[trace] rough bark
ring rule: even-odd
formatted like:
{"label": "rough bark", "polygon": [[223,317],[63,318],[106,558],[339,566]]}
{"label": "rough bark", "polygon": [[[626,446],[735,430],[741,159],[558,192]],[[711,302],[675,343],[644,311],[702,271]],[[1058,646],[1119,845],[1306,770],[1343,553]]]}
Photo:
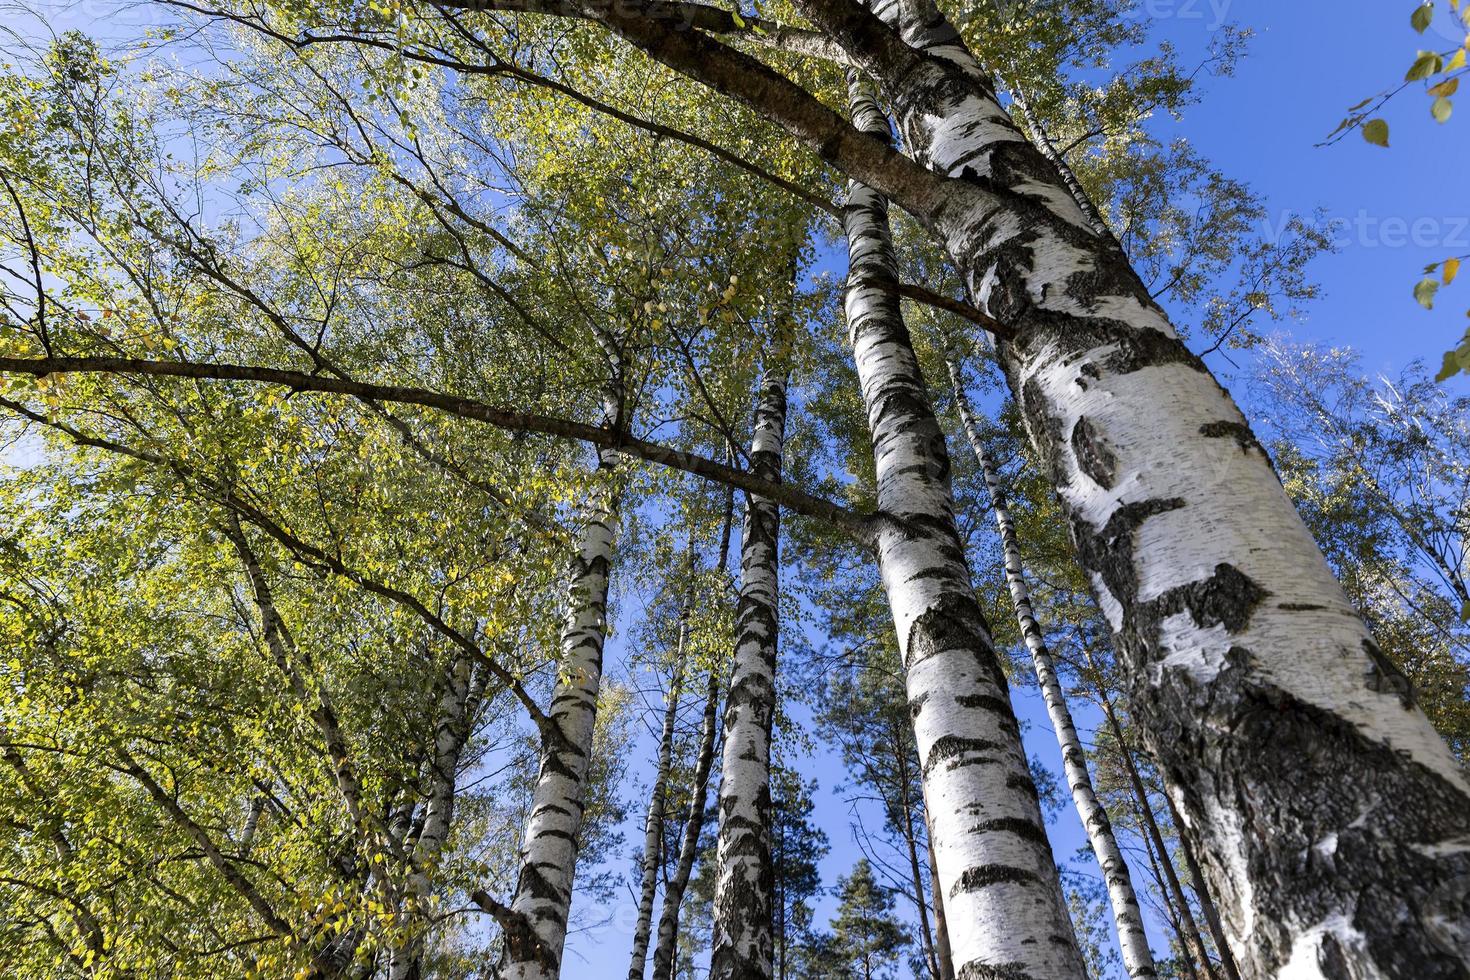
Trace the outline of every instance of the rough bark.
{"label": "rough bark", "polygon": [[[601,683],[611,565],[618,527],[617,495],[606,490],[588,503],[578,549],[569,575],[567,613],[560,640],[559,670],[548,714],[550,724],[543,730],[540,764],[521,855],[521,869],[505,923],[505,945],[499,973],[504,980],[555,980],[559,975],[573,893],[578,836],[584,812],[584,793]],[[622,365],[616,340],[600,331],[597,338],[607,359],[610,381],[603,397],[601,425],[622,425]],[[617,464],[614,450],[599,453],[599,469],[610,470]]]}
{"label": "rough bark", "polygon": [[[1085,976],[1001,667],[971,584],[969,570],[955,524],[947,450],[901,314],[886,198],[857,181],[850,182],[844,216],[850,259],[845,305],[860,384],[872,436],[882,520],[876,537],[881,574],[895,621],[918,748],[952,950],[959,978],[1001,977],[1063,980]],[[863,132],[887,139],[887,119],[854,79],[850,84],[854,122]]]}
{"label": "rough bark", "polygon": [[1106,885],[1124,966],[1131,978],[1157,977],[1130,871],[1105,809],[1097,796],[1087,764],[1085,750],[1075,725],[1051,652],[1035,617],[1016,529],[1010,515],[1007,497],[978,430],[954,354],[947,361],[955,402],[966,436],[980,466],[990,497],[1005,560],[1005,576],[1017,619],[1062,754],[1063,768],[1073,801]]}
{"label": "rough bark", "polygon": [[663,861],[664,824],[668,779],[671,764],[676,723],[685,670],[688,601],[687,597],[681,600],[677,646],[660,738],[657,765],[645,820],[645,835],[638,914],[629,969],[629,980],[642,980],[645,973],[659,869]]}
{"label": "rough bark", "polygon": [[[771,852],[770,738],[775,706],[775,669],[779,626],[778,611],[779,506],[773,501],[753,495],[749,498],[743,527],[741,589],[737,609],[737,633],[732,677],[725,713],[725,742],[719,798],[718,870],[715,891],[711,962],[711,980],[770,980],[773,968],[772,900],[774,880]],[[763,374],[755,417],[749,467],[763,479],[778,483],[781,477],[786,407],[786,368],[782,354],[775,355]]]}
{"label": "rough bark", "polygon": [[1240,411],[1198,357],[1190,352],[1120,252],[1094,230],[1051,164],[1011,123],[980,66],[946,20],[926,0],[912,0],[900,27],[920,59],[892,57],[863,10],[831,0],[812,0],[802,5],[819,27],[834,30],[850,50],[877,51],[868,63],[883,76],[913,156],[961,188],[948,207],[922,211],[964,277],[972,303],[1012,329],[998,355],[1070,524],[1079,555],[1115,636],[1135,718],[1145,732],[1221,907],[1226,933],[1247,977],[1311,970],[1332,977],[1459,978],[1470,972],[1470,936],[1461,924],[1470,898],[1470,781],[1413,701],[1407,682],[1382,654],[1325,564]]}

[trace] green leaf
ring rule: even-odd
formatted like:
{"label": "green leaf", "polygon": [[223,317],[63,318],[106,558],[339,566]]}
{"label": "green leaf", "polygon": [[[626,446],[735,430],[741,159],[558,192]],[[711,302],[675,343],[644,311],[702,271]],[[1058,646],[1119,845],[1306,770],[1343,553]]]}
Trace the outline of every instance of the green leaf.
{"label": "green leaf", "polygon": [[1414,287],[1414,298],[1427,310],[1432,310],[1435,297],[1440,287],[1440,283],[1434,279],[1424,279]]}
{"label": "green leaf", "polygon": [[743,29],[747,26],[746,22],[742,16],[736,11],[732,11],[731,16],[736,26]]}
{"label": "green leaf", "polygon": [[1434,52],[1421,51],[1405,76],[1405,81],[1414,81],[1424,79],[1440,72],[1443,66],[1443,60],[1441,56]]}
{"label": "green leaf", "polygon": [[1442,124],[1448,121],[1451,116],[1453,109],[1450,98],[1440,97],[1435,100],[1431,107],[1431,113],[1435,120]]}
{"label": "green leaf", "polygon": [[[1444,353],[1441,369],[1436,376],[1436,382],[1443,382],[1459,373],[1460,367],[1458,359],[1454,351]],[[1466,609],[1470,609],[1469,605]]]}
{"label": "green leaf", "polygon": [[1470,623],[1470,603],[1467,603],[1461,612],[1462,622],[1466,623]]}
{"label": "green leaf", "polygon": [[1362,130],[1364,138],[1371,144],[1387,148],[1389,147],[1389,128],[1387,122],[1381,119],[1374,119],[1364,124]]}
{"label": "green leaf", "polygon": [[1417,32],[1422,34],[1432,23],[1435,11],[1432,3],[1425,3],[1416,9],[1411,16],[1411,25]]}

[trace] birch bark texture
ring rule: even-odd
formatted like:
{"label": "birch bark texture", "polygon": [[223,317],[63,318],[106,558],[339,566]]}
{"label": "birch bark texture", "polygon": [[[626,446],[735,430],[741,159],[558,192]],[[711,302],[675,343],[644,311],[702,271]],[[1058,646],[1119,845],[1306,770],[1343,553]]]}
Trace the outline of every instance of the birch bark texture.
{"label": "birch bark texture", "polygon": [[[1183,342],[1116,246],[1096,233],[1050,162],[1014,126],[973,54],[930,0],[882,3],[875,12],[897,26],[918,59],[875,59],[914,159],[953,180],[954,199],[927,216],[965,280],[971,301],[1010,329],[998,356],[1068,518],[1080,558],[1115,637],[1132,705],[1220,904],[1228,936],[1245,976],[1460,978],[1470,975],[1470,931],[1462,927],[1470,901],[1470,781],[1414,703],[1408,683],[1381,652],[1336,581],[1281,486],[1266,453],[1230,396]],[[811,0],[802,7],[854,50],[872,49],[860,16]]]}
{"label": "birch bark texture", "polygon": [[1007,496],[976,424],[956,354],[946,357],[955,403],[967,440],[980,466],[989,495],[1003,551],[1006,579],[1021,634],[1025,642],[1061,752],[1064,772],[1073,801],[1107,888],[1124,967],[1131,978],[1149,978],[1158,976],[1131,874],[1107,813],[1095,791],[1085,754],[1052,655],[1034,613],[1015,524],[1012,520]]}
{"label": "birch bark texture", "polygon": [[[874,452],[880,513],[876,538],[881,576],[894,618],[921,765],[926,804],[956,977],[966,980],[988,977],[1040,980],[1080,980],[1085,976],[1000,663],[973,589],[963,547],[956,528],[947,449],[901,313],[886,197],[852,180],[843,213],[850,258],[845,309]],[[848,76],[853,121],[862,131],[889,140],[888,120],[854,74]]]}
{"label": "birch bark texture", "polygon": [[[748,500],[741,541],[741,584],[736,617],[736,639],[730,688],[725,709],[725,739],[718,802],[719,820],[710,977],[714,980],[770,980],[773,970],[773,871],[770,834],[772,807],[770,780],[771,736],[776,694],[775,685],[778,631],[780,509],[775,502],[752,494]],[[787,368],[781,353],[770,357],[760,381],[749,467],[763,479],[778,483],[782,476],[786,409]]]}
{"label": "birch bark texture", "polygon": [[[619,525],[617,493],[609,487],[589,499],[569,577],[567,607],[560,641],[558,678],[553,689],[547,724],[541,729],[541,758],[521,855],[521,867],[505,928],[505,945],[499,973],[506,980],[556,980],[560,973],[573,892],[578,843],[585,807],[585,791],[601,684],[611,567]],[[599,328],[596,338],[608,363],[608,383],[603,394],[600,424],[610,426],[622,424],[623,380],[621,352],[615,337]],[[615,451],[601,450],[598,456],[598,470],[610,473],[618,464]]]}

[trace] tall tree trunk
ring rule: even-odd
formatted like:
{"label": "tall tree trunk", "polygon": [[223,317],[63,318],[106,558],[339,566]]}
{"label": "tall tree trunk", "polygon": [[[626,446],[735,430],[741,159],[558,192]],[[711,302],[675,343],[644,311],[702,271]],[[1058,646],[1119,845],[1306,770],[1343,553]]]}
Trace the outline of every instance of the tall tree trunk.
{"label": "tall tree trunk", "polygon": [[1174,824],[1179,831],[1180,849],[1184,855],[1192,886],[1205,919],[1220,960],[1220,966],[1227,980],[1240,980],[1238,969],[1224,934],[1221,920],[1203,877],[1201,869],[1188,838],[1184,835],[1182,819],[1167,792],[1166,797]]}
{"label": "tall tree trunk", "polygon": [[[421,829],[411,851],[413,870],[410,875],[404,906],[410,921],[426,922],[432,887],[431,875],[452,828],[460,758],[471,733],[473,714],[483,692],[485,673],[475,671],[469,658],[459,655],[450,667],[441,692],[435,724],[434,747],[430,762],[429,782],[430,790]],[[422,931],[415,929],[395,948],[389,964],[389,980],[418,980],[422,975],[424,940]]]}
{"label": "tall tree trunk", "polygon": [[[682,838],[673,876],[666,885],[653,960],[653,980],[672,980],[677,958],[679,925],[683,898],[690,880],[704,823],[709,779],[720,730],[720,712],[721,668],[717,662],[710,665],[698,747],[691,784],[691,794]],[[723,574],[727,564],[734,509],[733,489],[727,487],[722,531],[716,569]],[[727,445],[727,458],[733,455],[732,447]]]}
{"label": "tall tree trunk", "polygon": [[1137,807],[1139,817],[1151,846],[1157,851],[1160,868],[1180,921],[1180,934],[1211,980],[1219,980],[1218,973],[1208,952],[1152,809],[1147,790],[1128,745],[1120,722],[1106,693],[1099,683],[1097,690],[1101,707],[1117,744]]}
{"label": "tall tree trunk", "polygon": [[905,838],[910,867],[910,873],[915,889],[917,910],[920,921],[920,945],[925,966],[933,980],[941,980],[941,972],[935,948],[935,943],[931,927],[921,866],[919,862],[917,843],[914,838],[913,833],[909,831]]}
{"label": "tall tree trunk", "polygon": [[[1191,980],[1199,980],[1199,971],[1196,959],[1196,946],[1189,939],[1179,913],[1178,908],[1167,885],[1158,854],[1155,849],[1152,836],[1145,834],[1143,840],[1151,871],[1164,903],[1164,912],[1176,940],[1184,968]],[[1144,812],[1137,799],[1132,797],[1132,807],[1141,828],[1146,820]],[[1162,859],[1168,861],[1167,854]]]}
{"label": "tall tree trunk", "polygon": [[939,980],[956,980],[941,887],[940,886],[932,836],[932,832],[927,839],[927,851],[930,873],[930,887],[935,927],[935,951]]}
{"label": "tall tree trunk", "polygon": [[[770,833],[772,810],[770,779],[770,741],[775,705],[775,676],[778,635],[779,507],[773,502],[751,494],[747,507],[741,543],[742,565],[734,663],[725,716],[726,733],[719,798],[718,869],[715,894],[711,963],[711,980],[771,980],[773,967],[773,873]],[[776,483],[781,480],[786,409],[787,368],[784,349],[768,356],[756,408],[749,468],[762,478]]]}
{"label": "tall tree trunk", "polygon": [[[844,213],[850,260],[845,306],[874,449],[880,511],[876,540],[882,578],[896,625],[933,832],[933,839],[958,976],[1065,979],[1085,976],[1000,663],[973,590],[963,547],[955,527],[948,456],[894,291],[898,272],[888,225],[888,201],[870,187],[850,181]],[[861,130],[887,141],[888,121],[853,76],[849,83],[854,121]]]}
{"label": "tall tree trunk", "polygon": [[[510,909],[512,922],[505,927],[505,946],[500,969],[502,980],[555,980],[559,976],[571,905],[579,836],[585,807],[585,788],[601,684],[611,566],[619,519],[616,493],[606,490],[588,504],[568,583],[568,605],[560,642],[560,666],[548,713],[549,724],[543,727],[540,764],[521,855],[521,868]],[[596,337],[607,359],[609,383],[603,395],[602,425],[622,424],[623,386],[621,353],[615,339],[600,329]],[[615,452],[599,451],[599,469],[610,470],[617,465]]]}
{"label": "tall tree trunk", "polygon": [[1087,765],[1085,750],[1077,730],[1052,656],[1033,611],[1018,536],[1009,511],[1007,497],[978,430],[954,352],[946,359],[956,405],[968,441],[979,463],[989,494],[1003,549],[1006,578],[1020,631],[1030,656],[1058,742],[1072,799],[1106,884],[1124,966],[1132,979],[1157,976],[1130,870],[1112,828],[1106,809],[1097,797]]}
{"label": "tall tree trunk", "polygon": [[[677,645],[668,700],[663,720],[656,773],[646,815],[641,889],[628,980],[642,980],[645,970],[659,870],[663,862],[664,819],[668,780],[680,697],[685,670],[688,609],[688,596],[681,599]],[[692,561],[687,571],[692,573]]]}
{"label": "tall tree trunk", "polygon": [[1198,357],[1190,352],[1121,252],[1094,231],[1052,164],[1015,128],[969,48],[929,0],[884,4],[912,49],[894,44],[851,3],[801,0],[801,10],[885,80],[913,157],[950,180],[946,189],[913,190],[906,201],[942,240],[966,283],[971,301],[1003,325],[999,359],[1067,516],[1078,553],[1118,644],[1132,709],[1160,765],[1221,906],[1227,934],[1248,977],[1305,969],[1432,980],[1466,976],[1470,951],[1444,933],[1470,900],[1470,780],[1414,702],[1408,683],[1384,656],[1331,574],[1239,409]]}

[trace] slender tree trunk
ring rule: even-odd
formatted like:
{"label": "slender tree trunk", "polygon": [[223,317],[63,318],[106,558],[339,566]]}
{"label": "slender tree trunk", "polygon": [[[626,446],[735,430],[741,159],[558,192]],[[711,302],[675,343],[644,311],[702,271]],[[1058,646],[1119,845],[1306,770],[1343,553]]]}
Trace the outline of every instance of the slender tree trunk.
{"label": "slender tree trunk", "polygon": [[[742,539],[742,568],[733,674],[725,714],[726,734],[719,799],[718,870],[715,895],[711,963],[711,980],[771,980],[773,967],[773,875],[771,844],[770,738],[775,706],[775,672],[779,624],[778,611],[779,507],[774,502],[752,495],[748,501]],[[786,406],[786,368],[784,351],[778,351],[768,359],[756,407],[750,469],[774,483],[781,479]]]}
{"label": "slender tree trunk", "polygon": [[911,831],[906,837],[911,877],[916,890],[917,908],[920,921],[920,930],[921,950],[926,968],[933,980],[941,980],[941,974],[928,912],[921,867],[919,862],[917,846]]}
{"label": "slender tree trunk", "polygon": [[894,753],[897,772],[899,827],[906,846],[920,927],[920,945],[925,964],[933,980],[942,980],[930,918],[923,873],[920,860],[915,813],[924,822],[926,833],[926,853],[928,850],[927,815],[921,801],[910,797],[916,775],[910,765],[911,731],[905,722],[891,719],[888,737]]}
{"label": "slender tree trunk", "polygon": [[1105,692],[1098,686],[1099,699],[1107,721],[1116,741],[1138,809],[1138,814],[1151,845],[1158,852],[1158,861],[1182,927],[1181,935],[1211,980],[1219,980],[1218,974],[1207,950],[1149,801],[1148,793],[1126,741],[1122,727]]}
{"label": "slender tree trunk", "polygon": [[1158,760],[1220,905],[1227,933],[1247,977],[1307,969],[1431,980],[1466,976],[1470,949],[1444,932],[1470,901],[1470,779],[1415,705],[1407,681],[1382,654],[1329,570],[1240,411],[1199,358],[1191,353],[1118,248],[1094,231],[1052,164],[1016,129],[965,42],[929,0],[880,4],[878,14],[896,20],[910,51],[885,40],[854,4],[801,0],[801,10],[885,80],[912,156],[949,180],[949,192],[914,190],[906,202],[943,241],[975,304],[1005,327],[998,356],[1069,522],[1078,553],[1118,643],[1133,713]]}
{"label": "slender tree trunk", "polygon": [[[618,527],[618,507],[615,492],[590,501],[569,578],[567,611],[560,642],[560,668],[548,712],[549,724],[543,728],[541,760],[521,855],[521,868],[510,910],[514,921],[505,928],[505,946],[500,969],[501,980],[555,980],[559,976],[572,898],[579,836],[585,807],[585,787],[601,683],[611,565]],[[602,425],[621,423],[623,382],[620,350],[612,336],[599,330],[598,340],[608,360],[609,382],[603,398]],[[599,469],[611,470],[618,459],[614,451],[599,452]]]}
{"label": "slender tree trunk", "polygon": [[[413,870],[410,875],[404,907],[411,921],[423,921],[429,910],[425,907],[432,890],[431,875],[449,835],[452,825],[461,755],[470,735],[473,713],[483,691],[484,673],[474,671],[472,661],[461,655],[450,667],[439,703],[429,781],[430,791],[420,832],[411,852]],[[417,980],[422,976],[423,932],[416,929],[395,947],[389,966],[390,980]]]}
{"label": "slender tree trunk", "polygon": [[677,647],[668,700],[663,721],[657,767],[645,821],[645,837],[639,910],[629,970],[629,980],[642,980],[645,972],[659,869],[663,862],[664,819],[668,782],[679,703],[685,670],[688,602],[687,595],[681,602]]}
{"label": "slender tree trunk", "polygon": [[[1195,957],[1195,948],[1188,938],[1179,914],[1178,907],[1171,895],[1153,843],[1153,838],[1145,834],[1143,840],[1154,880],[1161,893],[1164,904],[1165,915],[1176,939],[1183,965],[1191,980],[1199,980],[1199,972]],[[1143,811],[1135,797],[1132,802],[1133,809],[1140,826],[1144,826],[1145,818]],[[1162,859],[1167,860],[1167,855]]]}
{"label": "slender tree trunk", "polygon": [[[691,785],[691,793],[682,840],[673,876],[666,885],[653,960],[653,980],[672,980],[678,949],[679,924],[683,898],[691,877],[705,818],[708,784],[720,730],[719,706],[721,685],[720,664],[710,665],[699,743]],[[727,563],[734,508],[733,491],[727,487],[719,554],[716,567],[723,574]],[[727,445],[727,457],[733,453]]]}
{"label": "slender tree trunk", "polygon": [[935,950],[939,980],[956,980],[941,887],[940,888],[932,835],[928,835],[927,850],[930,872],[931,894],[935,927]]}
{"label": "slender tree trunk", "polygon": [[1210,895],[1192,846],[1183,831],[1182,819],[1171,798],[1165,793],[1174,823],[1179,832],[1180,848],[1184,855],[1192,886],[1204,916],[1220,960],[1220,965],[1227,980],[1240,980],[1238,969],[1224,934],[1218,911]]}
{"label": "slender tree trunk", "polygon": [[968,440],[982,470],[1002,544],[1005,563],[1005,575],[1022,637],[1027,647],[1062,754],[1064,769],[1072,799],[1106,884],[1124,966],[1132,979],[1157,976],[1130,870],[1112,828],[1106,809],[1097,797],[1087,765],[1085,749],[1078,734],[1052,656],[1033,611],[1016,529],[1011,519],[1007,498],[978,430],[954,353],[947,362],[957,409]]}
{"label": "slender tree trunk", "polygon": [[[845,308],[874,449],[880,511],[876,540],[882,578],[895,621],[931,820],[938,868],[958,976],[1065,979],[1085,976],[1000,663],[974,593],[956,526],[943,433],[931,407],[894,288],[897,278],[886,199],[869,187],[850,181],[844,215],[850,258]],[[861,130],[887,141],[888,121],[852,77],[850,85],[854,121]]]}

